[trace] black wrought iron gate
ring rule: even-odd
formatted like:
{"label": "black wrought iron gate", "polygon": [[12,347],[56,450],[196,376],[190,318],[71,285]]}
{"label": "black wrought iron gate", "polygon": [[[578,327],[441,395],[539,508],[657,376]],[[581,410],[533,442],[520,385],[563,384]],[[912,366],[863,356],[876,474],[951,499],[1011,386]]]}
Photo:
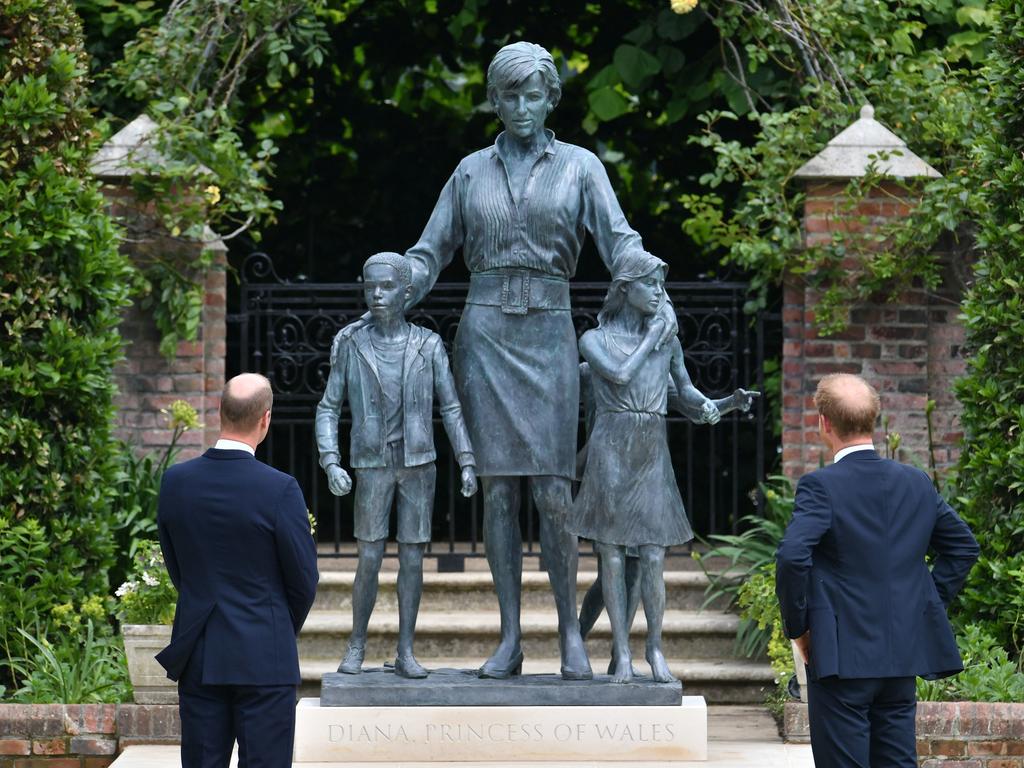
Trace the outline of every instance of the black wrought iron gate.
{"label": "black wrought iron gate", "polygon": [[[257,453],[262,460],[296,477],[317,520],[322,553],[344,558],[356,555],[352,533],[352,495],[339,498],[331,494],[319,465],[313,425],[314,414],[329,375],[329,351],[336,332],[365,311],[360,283],[314,283],[279,279],[267,254],[255,253],[247,258],[241,270],[238,312],[229,315],[232,370],[261,372],[271,379],[275,393],[271,431]],[[699,536],[735,531],[740,517],[757,509],[756,488],[763,479],[774,450],[762,399],[751,414],[728,414],[717,426],[694,425],[675,413],[668,416],[670,447],[679,484],[694,529]],[[668,282],[665,287],[675,307],[688,370],[696,387],[711,397],[723,397],[739,386],[763,389],[766,334],[773,326],[765,315],[750,316],[742,311],[748,290],[746,282]],[[437,558],[439,570],[462,570],[465,557],[483,557],[480,493],[468,500],[460,495],[457,468],[439,419],[435,418],[438,478],[430,556]],[[451,350],[469,283],[438,283],[408,319],[438,333]],[[578,336],[595,324],[608,284],[576,281],[571,286],[573,314]],[[536,511],[523,509],[524,555],[539,555]],[[347,449],[350,418],[346,407],[338,430],[344,458]]]}

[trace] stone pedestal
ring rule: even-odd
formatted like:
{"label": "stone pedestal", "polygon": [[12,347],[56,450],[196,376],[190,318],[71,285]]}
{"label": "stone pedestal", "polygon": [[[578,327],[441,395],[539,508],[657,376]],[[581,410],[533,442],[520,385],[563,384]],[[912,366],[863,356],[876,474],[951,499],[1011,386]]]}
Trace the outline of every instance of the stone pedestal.
{"label": "stone pedestal", "polygon": [[499,706],[321,707],[319,699],[300,699],[297,709],[294,762],[344,766],[354,763],[458,763],[514,765],[544,765],[599,762],[606,766],[657,761],[660,765],[707,759],[707,709],[703,697],[685,697],[678,706]]}

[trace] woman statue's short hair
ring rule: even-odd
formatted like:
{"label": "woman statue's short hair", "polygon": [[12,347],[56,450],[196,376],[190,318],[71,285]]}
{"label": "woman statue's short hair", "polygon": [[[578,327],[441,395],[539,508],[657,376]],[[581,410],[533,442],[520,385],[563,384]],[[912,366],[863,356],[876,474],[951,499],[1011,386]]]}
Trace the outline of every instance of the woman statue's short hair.
{"label": "woman statue's short hair", "polygon": [[490,102],[495,104],[499,91],[517,87],[535,73],[540,72],[547,88],[552,108],[558,104],[561,96],[561,82],[551,54],[541,46],[530,42],[520,41],[505,46],[496,53],[488,68],[487,77],[487,95]]}

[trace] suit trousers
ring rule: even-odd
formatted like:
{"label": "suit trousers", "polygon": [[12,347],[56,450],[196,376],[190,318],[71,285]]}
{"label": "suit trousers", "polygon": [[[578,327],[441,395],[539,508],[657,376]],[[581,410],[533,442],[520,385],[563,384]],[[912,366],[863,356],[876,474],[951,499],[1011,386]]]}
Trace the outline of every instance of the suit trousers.
{"label": "suit trousers", "polygon": [[291,768],[295,723],[296,685],[257,686],[253,685],[208,685],[201,683],[205,640],[200,637],[179,681],[179,706],[182,733],[181,748],[182,768],[228,768],[234,743],[238,742],[238,768]]}
{"label": "suit trousers", "polygon": [[808,711],[812,751],[816,768],[917,768],[915,719],[916,711],[915,677],[845,679],[831,676],[814,681],[809,680],[807,685]]}

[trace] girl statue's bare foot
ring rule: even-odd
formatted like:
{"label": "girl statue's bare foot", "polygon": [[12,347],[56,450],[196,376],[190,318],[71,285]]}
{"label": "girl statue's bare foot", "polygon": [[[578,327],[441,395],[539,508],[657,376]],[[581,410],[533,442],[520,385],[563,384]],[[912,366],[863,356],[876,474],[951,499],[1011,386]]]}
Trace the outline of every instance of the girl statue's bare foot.
{"label": "girl statue's bare foot", "polygon": [[632,682],[634,675],[631,658],[629,653],[615,657],[609,670],[611,677],[611,682],[616,683],[623,683]]}
{"label": "girl statue's bare foot", "polygon": [[660,648],[647,648],[646,657],[651,669],[652,675],[655,681],[659,683],[668,683],[673,682],[677,679],[671,674],[668,664]]}

